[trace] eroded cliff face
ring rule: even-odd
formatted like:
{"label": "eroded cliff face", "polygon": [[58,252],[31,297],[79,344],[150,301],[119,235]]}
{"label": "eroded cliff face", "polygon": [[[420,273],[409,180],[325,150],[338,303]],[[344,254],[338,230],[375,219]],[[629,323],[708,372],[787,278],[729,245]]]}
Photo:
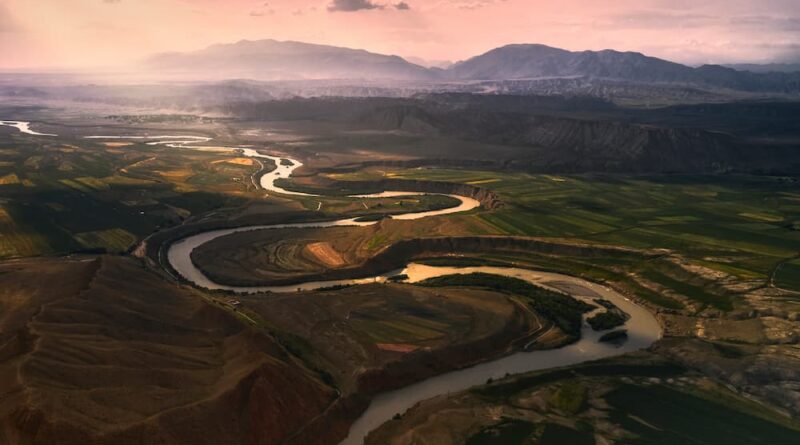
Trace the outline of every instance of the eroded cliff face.
{"label": "eroded cliff face", "polygon": [[748,171],[797,167],[797,156],[780,148],[765,144],[755,146],[728,134],[683,125],[679,127],[666,125],[662,126],[635,122],[635,116],[630,116],[623,121],[598,118],[594,119],[472,109],[456,110],[446,113],[397,106],[364,118],[364,125],[385,130],[396,130],[429,136],[445,136],[488,144],[520,148],[511,159],[497,159],[485,152],[469,160],[455,153],[450,158],[406,161],[410,166],[417,162],[423,165],[480,165],[494,168],[515,169],[539,172],[574,173],[602,172],[607,173],[715,173],[733,170]]}
{"label": "eroded cliff face", "polygon": [[708,172],[719,171],[740,161],[741,153],[729,137],[699,129],[667,128],[615,122],[570,120],[545,117],[534,117],[527,128],[517,136],[519,142],[553,149],[537,153],[543,157],[542,162],[549,167],[562,171],[647,172]]}

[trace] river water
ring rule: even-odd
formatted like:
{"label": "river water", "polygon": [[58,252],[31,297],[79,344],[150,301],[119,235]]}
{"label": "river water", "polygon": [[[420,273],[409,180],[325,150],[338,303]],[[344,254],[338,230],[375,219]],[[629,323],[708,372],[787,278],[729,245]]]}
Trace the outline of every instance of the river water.
{"label": "river water", "polygon": [[58,136],[54,134],[49,134],[37,132],[29,128],[32,123],[24,121],[0,120],[0,126],[8,126],[16,128],[21,132],[27,134],[41,136]]}
{"label": "river water", "polygon": [[612,302],[631,316],[624,326],[628,334],[628,340],[619,346],[597,341],[604,332],[595,332],[584,322],[581,339],[577,342],[558,349],[517,353],[461,370],[445,373],[393,391],[382,393],[374,398],[368,408],[351,427],[348,436],[340,445],[360,445],[368,433],[393,417],[397,413],[402,413],[419,402],[436,396],[464,390],[485,383],[489,378],[497,379],[507,375],[566,366],[618,355],[646,348],[661,337],[661,327],[652,314],[615,291],[601,285],[566,275],[524,269],[496,267],[475,267],[463,268],[426,266],[412,263],[402,272],[409,276],[409,282],[416,282],[438,276],[479,272],[508,276],[522,279],[543,287],[557,290],[567,284],[570,292],[577,297],[594,298],[598,295]]}
{"label": "river water", "polygon": [[[518,353],[461,370],[447,373],[392,391],[378,395],[351,428],[347,437],[340,445],[360,445],[368,433],[390,419],[396,414],[404,412],[418,402],[435,396],[466,389],[506,375],[571,365],[618,355],[648,347],[661,336],[661,328],[654,316],[619,293],[601,285],[566,275],[514,268],[484,267],[457,268],[428,266],[412,263],[404,269],[377,276],[347,280],[309,282],[287,286],[236,287],[215,283],[203,274],[192,262],[190,257],[192,250],[216,238],[243,231],[282,228],[301,228],[347,226],[368,226],[376,222],[359,222],[352,218],[333,221],[259,226],[211,231],[189,237],[172,244],[168,251],[168,260],[172,267],[187,280],[201,287],[241,292],[288,292],[314,289],[336,285],[350,285],[386,281],[390,275],[408,274],[408,282],[416,282],[433,277],[461,273],[482,272],[519,278],[552,289],[562,288],[579,297],[594,298],[598,296],[609,300],[631,316],[624,326],[628,333],[628,340],[620,346],[597,341],[603,333],[594,332],[584,321],[581,339],[575,343],[559,349]],[[275,185],[275,179],[289,177],[293,171],[303,165],[298,161],[292,160],[282,163],[280,158],[261,154],[248,148],[244,155],[269,158],[279,165],[277,169],[262,176],[261,185],[264,189],[279,193],[314,196],[285,190]],[[394,219],[411,220],[466,211],[478,207],[480,203],[472,198],[450,195],[461,201],[460,205],[442,210],[395,215]],[[369,195],[354,195],[353,198],[369,198],[405,196],[415,193],[387,191]]]}
{"label": "river water", "polygon": [[[479,272],[515,277],[547,288],[564,290],[579,298],[588,299],[600,297],[609,300],[630,315],[624,327],[628,333],[628,340],[620,346],[597,341],[602,333],[595,332],[584,322],[581,339],[575,343],[558,349],[517,353],[464,369],[443,374],[375,397],[368,408],[352,426],[347,437],[340,445],[360,445],[370,431],[421,401],[436,396],[466,389],[506,375],[566,366],[618,355],[648,347],[662,336],[661,327],[652,314],[612,289],[571,276],[525,269],[497,267],[435,267],[412,263],[401,270],[374,277],[346,280],[310,282],[288,286],[239,287],[221,285],[212,281],[193,265],[190,257],[192,250],[214,239],[234,233],[251,230],[345,226],[368,226],[377,222],[359,222],[352,218],[333,221],[252,226],[232,229],[215,230],[188,237],[172,244],[168,251],[168,261],[181,276],[199,287],[240,292],[288,292],[313,289],[342,284],[359,284],[385,281],[390,275],[407,274],[411,283],[438,276]],[[288,177],[303,164],[296,160],[262,154],[250,148],[230,147],[231,151],[240,149],[245,156],[271,159],[278,168],[261,176],[260,185],[266,190],[286,195],[317,196],[283,189],[275,184],[276,179]],[[151,140],[150,145],[165,145],[178,148],[205,148],[189,145],[211,141],[208,137],[163,135],[165,136],[88,136],[93,139],[138,139]],[[395,219],[411,220],[471,210],[479,206],[479,202],[471,198],[452,195],[461,202],[458,206],[442,210],[396,215]],[[417,193],[389,191],[370,195],[355,195],[354,198],[370,198],[413,195]],[[44,135],[30,130],[28,122],[0,120],[0,124],[13,126],[26,133]]]}

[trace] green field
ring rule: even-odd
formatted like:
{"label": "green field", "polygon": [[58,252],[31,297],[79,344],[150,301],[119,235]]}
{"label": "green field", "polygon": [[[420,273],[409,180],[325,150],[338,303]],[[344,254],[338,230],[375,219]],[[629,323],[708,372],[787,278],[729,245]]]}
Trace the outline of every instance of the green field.
{"label": "green field", "polygon": [[[391,172],[396,177],[470,183],[484,186],[498,193],[505,206],[495,211],[463,216],[465,227],[471,227],[476,233],[571,238],[598,243],[644,248],[665,248],[674,250],[709,267],[747,279],[765,280],[776,263],[800,253],[800,195],[795,184],[783,178],[743,176],[665,176],[646,179],[627,176],[562,176],[446,169],[416,169]],[[690,292],[692,297],[723,308],[728,304],[698,290]],[[787,286],[797,291],[800,287],[790,279],[783,278]]]}
{"label": "green field", "polygon": [[795,260],[787,262],[779,266],[775,276],[775,285],[782,288],[789,289],[800,289],[800,259],[795,259]]}
{"label": "green field", "polygon": [[527,442],[528,437],[534,432],[536,427],[533,423],[514,419],[512,420],[505,420],[498,424],[486,428],[471,437],[467,440],[465,445],[490,445],[494,444],[523,445]]}
{"label": "green field", "polygon": [[576,299],[571,296],[555,292],[532,284],[522,279],[484,273],[472,273],[470,274],[461,274],[447,275],[431,278],[418,283],[418,286],[435,287],[459,286],[484,288],[520,296],[538,313],[557,326],[565,333],[579,339],[583,313],[590,311],[594,307],[586,303]]}
{"label": "green field", "polygon": [[133,144],[122,147],[104,145],[94,141],[83,141],[73,144],[62,142],[47,144],[28,141],[15,133],[11,139],[0,143],[0,258],[19,257],[87,251],[96,252],[124,252],[140,239],[160,229],[180,222],[190,216],[226,206],[245,202],[251,175],[257,166],[225,162],[231,155],[224,153],[174,150],[145,144]]}
{"label": "green field", "polygon": [[795,444],[800,438],[800,432],[770,422],[743,412],[733,407],[720,404],[703,397],[665,386],[647,386],[621,385],[606,396],[607,402],[613,407],[610,420],[639,436],[623,443],[662,445],[682,443],[715,444]]}

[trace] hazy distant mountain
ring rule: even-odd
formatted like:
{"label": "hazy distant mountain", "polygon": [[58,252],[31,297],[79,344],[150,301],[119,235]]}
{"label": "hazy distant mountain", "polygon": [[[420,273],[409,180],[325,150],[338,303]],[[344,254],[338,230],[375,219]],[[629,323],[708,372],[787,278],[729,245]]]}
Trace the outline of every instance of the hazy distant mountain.
{"label": "hazy distant mountain", "polygon": [[432,60],[416,57],[410,56],[412,57],[405,57],[405,61],[406,60],[414,64],[422,66],[428,68],[433,68],[446,69],[452,66],[454,62],[447,60]]}
{"label": "hazy distant mountain", "polygon": [[431,81],[513,81],[525,79],[580,79],[597,82],[602,81],[625,82],[640,85],[679,85],[713,89],[727,89],[740,91],[794,93],[800,91],[800,73],[773,72],[763,73],[740,71],[717,65],[706,65],[695,68],[633,52],[621,52],[613,50],[573,52],[536,44],[518,44],[501,47],[446,68],[428,68],[410,62],[400,57],[377,54],[362,50],[297,42],[268,40],[250,41],[243,40],[237,43],[216,45],[192,53],[167,53],[154,56],[145,62],[147,67],[160,74],[208,80],[239,78],[267,80],[324,79]]}
{"label": "hazy distant mountain", "polygon": [[741,71],[748,71],[756,73],[783,72],[783,73],[800,72],[800,63],[770,63],[768,64],[734,64],[724,65],[727,67]]}
{"label": "hazy distant mountain", "polygon": [[478,79],[482,80],[539,78],[556,77],[591,77],[649,81],[674,81],[680,78],[688,67],[637,53],[612,51],[614,50],[573,52],[536,44],[515,44],[494,49],[486,53],[456,64],[449,70],[451,75],[460,79]]}
{"label": "hazy distant mountain", "polygon": [[166,71],[173,74],[202,75],[220,78],[282,79],[374,79],[419,80],[436,76],[433,71],[411,63],[398,56],[390,56],[354,49],[289,41],[264,40],[254,41],[243,40],[236,43],[215,45],[199,51],[188,53],[164,53],[156,55],[146,61],[146,67],[162,72]]}
{"label": "hazy distant mountain", "polygon": [[706,65],[695,68],[633,52],[621,52],[613,50],[573,52],[536,44],[516,44],[504,46],[456,64],[448,70],[448,75],[454,79],[467,80],[503,80],[577,77],[619,80],[642,83],[677,83],[719,88],[727,88],[746,91],[775,91],[784,92],[800,90],[800,73],[756,73],[740,71],[717,65]]}

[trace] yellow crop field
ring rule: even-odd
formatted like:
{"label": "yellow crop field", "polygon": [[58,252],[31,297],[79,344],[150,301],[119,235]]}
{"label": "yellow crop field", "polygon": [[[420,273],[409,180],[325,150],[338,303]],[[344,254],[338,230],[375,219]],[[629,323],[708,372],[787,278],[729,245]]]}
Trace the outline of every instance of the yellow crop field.
{"label": "yellow crop field", "polygon": [[135,235],[121,228],[116,228],[105,230],[79,233],[74,236],[77,241],[87,248],[104,248],[111,252],[121,252],[127,250],[131,245],[135,243],[137,239]]}
{"label": "yellow crop field", "polygon": [[474,185],[487,184],[497,182],[501,180],[493,177],[492,179],[488,179],[478,180],[467,182],[467,184]]}
{"label": "yellow crop field", "polygon": [[93,177],[79,177],[74,180],[78,182],[91,188],[95,190],[104,190],[109,188],[108,184],[103,181],[102,179]]}
{"label": "yellow crop field", "polygon": [[164,177],[173,180],[179,180],[181,181],[186,179],[194,173],[190,170],[186,169],[178,169],[180,170],[157,171],[155,172]]}
{"label": "yellow crop field", "polygon": [[49,251],[50,249],[43,236],[32,232],[29,230],[20,230],[21,228],[17,226],[11,214],[4,208],[0,205],[0,258],[4,258],[39,255],[43,252]]}
{"label": "yellow crop field", "polygon": [[58,181],[64,185],[82,192],[87,193],[91,192],[91,188],[74,180],[70,179],[62,179]]}
{"label": "yellow crop field", "polygon": [[13,220],[7,211],[2,207],[0,207],[0,226],[9,224],[9,225],[13,223]]}
{"label": "yellow crop field", "polygon": [[14,173],[13,173],[0,177],[0,185],[10,185],[19,184],[20,182],[19,177]]}
{"label": "yellow crop field", "polygon": [[156,183],[150,180],[133,178],[120,175],[107,176],[109,177],[102,178],[102,180],[105,184],[112,185],[127,185],[131,186],[140,185],[148,185]]}
{"label": "yellow crop field", "polygon": [[767,222],[779,222],[784,220],[783,216],[765,213],[747,212],[739,213],[739,217],[740,216],[750,219]]}
{"label": "yellow crop field", "polygon": [[238,158],[225,159],[214,161],[211,163],[213,164],[225,163],[237,165],[253,166],[253,160],[249,158],[237,157]]}

